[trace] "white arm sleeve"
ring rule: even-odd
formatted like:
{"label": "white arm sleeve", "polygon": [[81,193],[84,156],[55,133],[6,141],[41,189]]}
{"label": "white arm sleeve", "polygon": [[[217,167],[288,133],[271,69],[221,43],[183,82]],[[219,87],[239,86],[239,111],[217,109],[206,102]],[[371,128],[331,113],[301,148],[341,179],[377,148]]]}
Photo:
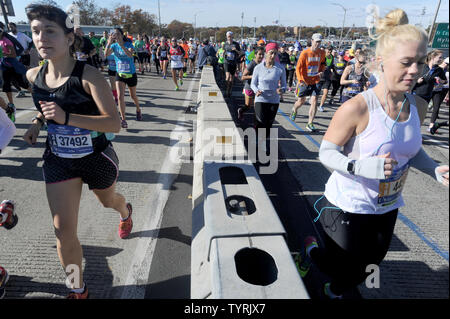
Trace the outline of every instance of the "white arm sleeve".
{"label": "white arm sleeve", "polygon": [[[342,154],[342,147],[323,139],[321,145],[319,152],[319,160],[327,167],[345,174],[349,174],[347,167],[351,159]],[[385,158],[371,157],[358,160],[355,161],[355,175],[371,179],[385,179],[384,170],[384,166]]]}
{"label": "white arm sleeve", "polygon": [[6,147],[9,143],[14,135],[16,131],[16,128],[14,124],[8,117],[5,111],[0,106],[0,151]]}
{"label": "white arm sleeve", "polygon": [[413,167],[433,177],[435,177],[438,182],[440,183],[444,182],[443,181],[442,173],[441,175],[436,169],[440,166],[431,158],[430,158],[422,147],[418,153],[410,160],[409,164]]}

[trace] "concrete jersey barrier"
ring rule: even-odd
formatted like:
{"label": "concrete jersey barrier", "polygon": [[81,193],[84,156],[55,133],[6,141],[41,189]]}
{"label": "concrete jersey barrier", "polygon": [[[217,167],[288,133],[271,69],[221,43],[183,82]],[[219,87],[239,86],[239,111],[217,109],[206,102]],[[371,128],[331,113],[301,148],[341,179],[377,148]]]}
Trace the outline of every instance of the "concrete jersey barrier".
{"label": "concrete jersey barrier", "polygon": [[212,298],[217,299],[268,299],[305,299],[309,296],[296,268],[286,243],[286,232],[252,163],[248,158],[244,143],[233,121],[220,89],[217,85],[211,67],[204,66],[202,73],[198,95],[197,126],[195,140],[194,159],[192,233],[191,256],[191,298],[196,299]]}

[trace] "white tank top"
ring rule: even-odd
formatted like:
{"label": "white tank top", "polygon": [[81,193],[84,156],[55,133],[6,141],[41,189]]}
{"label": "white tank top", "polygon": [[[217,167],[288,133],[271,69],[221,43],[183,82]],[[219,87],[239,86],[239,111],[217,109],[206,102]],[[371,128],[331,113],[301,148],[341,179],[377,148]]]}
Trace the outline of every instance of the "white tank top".
{"label": "white tank top", "polygon": [[392,131],[392,140],[390,131],[395,122],[386,114],[372,88],[361,93],[367,103],[369,114],[369,123],[363,132],[349,140],[344,147],[344,155],[356,160],[391,153],[391,158],[395,159],[398,163],[392,177],[384,180],[370,179],[334,171],[330,177],[325,187],[325,197],[334,205],[349,213],[370,214],[382,214],[403,206],[404,202],[401,194],[406,178],[409,166],[408,161],[415,156],[421,148],[422,142],[420,118],[418,114],[414,96],[410,94],[405,94],[410,104],[410,112],[408,120],[396,123]]}

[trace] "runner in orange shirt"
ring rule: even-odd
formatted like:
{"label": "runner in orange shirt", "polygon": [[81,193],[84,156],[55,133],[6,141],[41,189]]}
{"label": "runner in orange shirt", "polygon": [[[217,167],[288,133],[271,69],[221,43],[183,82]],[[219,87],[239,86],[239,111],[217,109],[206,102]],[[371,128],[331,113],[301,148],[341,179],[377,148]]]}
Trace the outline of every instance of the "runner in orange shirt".
{"label": "runner in orange shirt", "polygon": [[296,117],[298,109],[305,103],[307,96],[311,96],[310,101],[311,104],[309,112],[309,119],[306,128],[309,131],[313,132],[317,131],[313,123],[317,110],[317,97],[320,93],[321,89],[319,84],[321,76],[326,67],[325,60],[325,54],[323,50],[319,48],[322,40],[322,36],[319,32],[312,35],[312,43],[311,47],[301,52],[296,69],[296,74],[298,81],[296,94],[298,98],[297,102],[294,104],[290,118],[293,122]]}
{"label": "runner in orange shirt", "polygon": [[181,43],[181,47],[184,49],[185,55],[183,58],[183,66],[184,64],[183,71],[183,76],[184,78],[187,77],[187,65],[189,57],[188,55],[189,53],[189,45],[185,38],[182,38]]}

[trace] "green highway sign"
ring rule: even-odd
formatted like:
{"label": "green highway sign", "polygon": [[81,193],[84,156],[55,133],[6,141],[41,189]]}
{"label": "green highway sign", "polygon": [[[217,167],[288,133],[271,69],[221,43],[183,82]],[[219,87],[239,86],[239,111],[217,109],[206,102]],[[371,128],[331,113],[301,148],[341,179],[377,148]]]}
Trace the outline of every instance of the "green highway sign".
{"label": "green highway sign", "polygon": [[436,29],[433,40],[432,44],[432,48],[439,49],[449,49],[449,23],[438,23]]}

